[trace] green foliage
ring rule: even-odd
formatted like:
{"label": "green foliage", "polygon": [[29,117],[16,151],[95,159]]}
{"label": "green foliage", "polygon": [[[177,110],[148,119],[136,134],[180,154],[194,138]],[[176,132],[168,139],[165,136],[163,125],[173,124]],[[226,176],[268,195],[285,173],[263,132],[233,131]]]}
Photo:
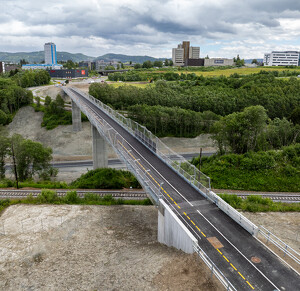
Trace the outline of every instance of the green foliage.
{"label": "green foliage", "polygon": [[[51,203],[58,204],[60,201],[60,199],[57,194],[56,191],[50,190],[43,190],[42,189],[41,194],[38,195],[37,199],[38,203]],[[32,198],[29,199],[32,200]]]}
{"label": "green foliage", "polygon": [[28,139],[24,139],[21,135],[14,134],[11,139],[10,142],[11,149],[14,149],[10,153],[14,158],[16,162],[16,168],[19,179],[21,181],[31,178],[37,173],[40,173],[51,168],[50,163],[52,159],[52,149],[50,148],[44,147],[41,143],[32,141]]}
{"label": "green foliage", "polygon": [[12,78],[20,87],[24,88],[37,86],[49,84],[51,78],[49,74],[46,70],[27,70],[25,71],[21,71],[14,75]]}
{"label": "green foliage", "polygon": [[76,191],[70,191],[68,192],[67,192],[65,196],[64,195],[63,199],[66,204],[77,204],[79,202],[80,198],[78,196]]}
{"label": "green foliage", "polygon": [[131,188],[129,187],[136,188],[141,188],[138,182],[136,179],[130,172],[108,168],[101,168],[89,171],[85,174],[84,174],[79,178],[71,183],[72,186],[77,188],[94,189],[114,189]]}
{"label": "green foliage", "polygon": [[244,200],[236,195],[223,194],[218,195],[225,201],[233,207],[244,211],[255,212],[270,212],[268,211],[276,212],[280,211],[281,212],[300,212],[300,203],[288,203],[274,202],[269,198],[264,198],[259,195],[250,195]]}
{"label": "green foliage", "polygon": [[[258,191],[271,191],[294,192],[300,192],[300,144],[298,144],[288,146],[276,151],[273,150],[264,152],[249,152],[241,155],[235,154],[230,154],[221,156],[217,155],[210,157],[202,157],[201,169],[206,175],[210,176],[213,188],[222,189],[251,190]],[[192,162],[196,167],[199,167],[199,157],[193,159]]]}

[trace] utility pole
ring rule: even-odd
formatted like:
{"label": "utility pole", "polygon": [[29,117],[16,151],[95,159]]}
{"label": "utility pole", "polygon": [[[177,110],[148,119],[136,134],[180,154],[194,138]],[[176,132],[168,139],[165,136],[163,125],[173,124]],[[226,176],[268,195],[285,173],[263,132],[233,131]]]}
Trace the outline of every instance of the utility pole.
{"label": "utility pole", "polygon": [[12,139],[11,143],[11,147],[13,160],[14,174],[15,172],[16,183],[17,189],[19,189],[18,178],[17,170],[16,165],[14,150],[13,141]]}
{"label": "utility pole", "polygon": [[202,153],[202,147],[200,147],[200,151],[199,162],[199,171],[201,171],[201,167]]}

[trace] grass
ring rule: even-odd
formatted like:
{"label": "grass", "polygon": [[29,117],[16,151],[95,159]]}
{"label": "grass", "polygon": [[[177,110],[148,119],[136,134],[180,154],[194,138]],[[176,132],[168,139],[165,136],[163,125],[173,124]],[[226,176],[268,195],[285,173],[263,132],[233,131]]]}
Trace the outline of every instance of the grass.
{"label": "grass", "polygon": [[119,87],[128,85],[133,86],[139,88],[145,88],[151,84],[148,82],[144,84],[142,83],[143,84],[131,82],[117,82],[109,81],[108,85],[115,87],[113,88],[117,88]]}
{"label": "grass", "polygon": [[236,195],[226,194],[219,194],[220,197],[234,208],[237,209],[250,212],[300,212],[300,203],[290,203],[274,202],[269,198],[264,198],[258,195],[252,195],[247,197],[247,199],[242,199]]}
{"label": "grass", "polygon": [[0,213],[9,206],[17,204],[31,204],[35,205],[46,204],[50,204],[61,205],[65,204],[76,205],[104,205],[108,206],[113,205],[152,205],[151,200],[149,199],[137,200],[133,200],[115,199],[110,195],[106,195],[102,197],[96,194],[90,193],[86,193],[82,199],[78,196],[76,191],[68,191],[64,197],[59,197],[55,191],[51,190],[42,190],[41,194],[36,197],[30,195],[23,199],[0,199]]}

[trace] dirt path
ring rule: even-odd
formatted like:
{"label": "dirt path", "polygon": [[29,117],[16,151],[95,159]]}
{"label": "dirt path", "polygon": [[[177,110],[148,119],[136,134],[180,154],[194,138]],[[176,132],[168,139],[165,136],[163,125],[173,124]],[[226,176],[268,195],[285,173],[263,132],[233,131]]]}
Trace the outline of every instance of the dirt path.
{"label": "dirt path", "polygon": [[73,206],[69,205],[57,206],[43,205],[37,206],[27,205],[17,205],[8,208],[0,218],[0,290],[7,290],[174,290],[223,290],[218,281],[210,279],[210,273],[196,255],[187,255],[173,248],[169,248],[157,242],[157,211],[154,207],[118,206],[109,207],[101,206]]}

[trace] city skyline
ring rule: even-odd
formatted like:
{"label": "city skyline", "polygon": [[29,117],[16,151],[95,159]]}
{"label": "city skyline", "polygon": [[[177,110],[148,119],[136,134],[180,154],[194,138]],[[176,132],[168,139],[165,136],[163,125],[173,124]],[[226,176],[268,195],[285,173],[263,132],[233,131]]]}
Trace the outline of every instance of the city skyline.
{"label": "city skyline", "polygon": [[162,2],[155,0],[145,1],[141,0],[107,1],[88,0],[84,2],[75,0],[57,1],[24,1],[16,0],[8,1],[0,0],[1,9],[0,14],[0,34],[1,40],[0,51],[7,52],[23,52],[40,51],[44,43],[53,42],[57,45],[59,51],[67,51],[73,53],[81,53],[95,57],[108,53],[117,53],[129,55],[147,55],[155,57],[171,58],[173,49],[181,40],[188,40],[195,46],[201,48],[201,56],[232,58],[238,54],[243,58],[263,58],[264,53],[276,50],[300,50],[300,1],[290,0],[285,1],[271,0],[261,1],[255,0],[243,2],[235,0],[213,0],[208,3],[204,1],[181,1],[175,0]]}

